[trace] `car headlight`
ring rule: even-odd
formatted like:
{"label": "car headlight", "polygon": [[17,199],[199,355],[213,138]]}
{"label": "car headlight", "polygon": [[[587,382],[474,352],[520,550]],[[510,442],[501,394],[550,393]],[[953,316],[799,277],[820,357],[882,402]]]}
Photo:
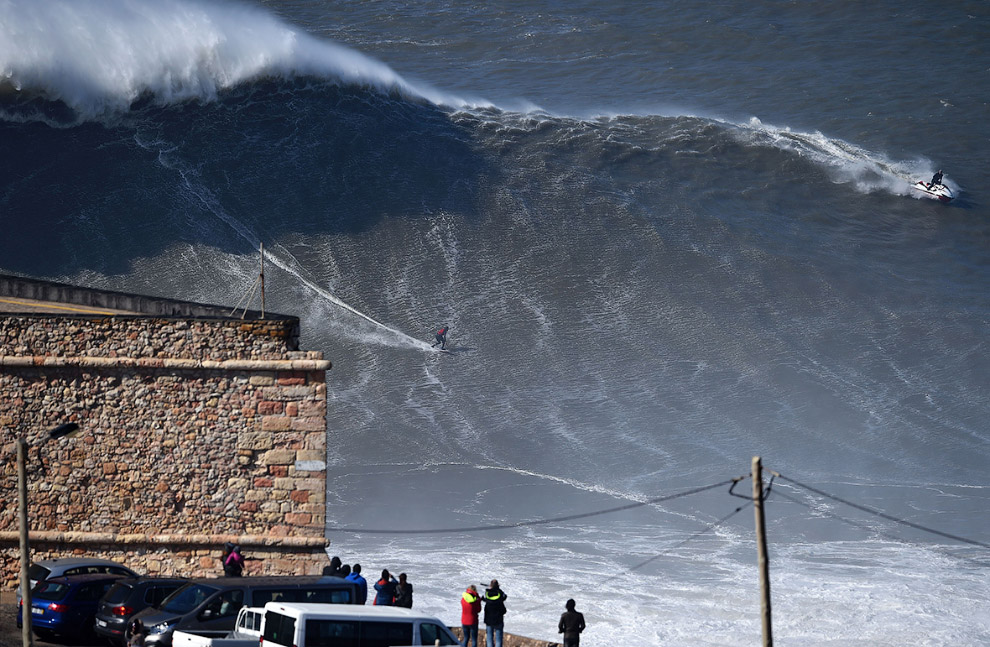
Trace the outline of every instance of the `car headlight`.
{"label": "car headlight", "polygon": [[154,625],[149,628],[149,633],[154,634],[159,634],[164,633],[168,631],[175,625],[177,621],[173,620],[174,621],[167,621],[159,623]]}

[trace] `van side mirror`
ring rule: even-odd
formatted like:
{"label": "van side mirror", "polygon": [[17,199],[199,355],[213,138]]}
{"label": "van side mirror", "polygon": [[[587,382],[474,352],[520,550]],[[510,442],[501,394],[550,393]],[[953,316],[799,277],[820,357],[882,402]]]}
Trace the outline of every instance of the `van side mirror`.
{"label": "van side mirror", "polygon": [[212,617],[213,615],[213,610],[211,609],[206,609],[201,612],[200,616],[200,619],[208,619]]}

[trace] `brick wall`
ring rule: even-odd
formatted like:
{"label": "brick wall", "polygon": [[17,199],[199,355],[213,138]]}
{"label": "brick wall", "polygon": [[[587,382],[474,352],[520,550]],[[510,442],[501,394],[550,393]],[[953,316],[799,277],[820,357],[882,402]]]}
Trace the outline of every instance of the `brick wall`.
{"label": "brick wall", "polygon": [[[259,558],[248,562],[249,572],[261,574],[317,573],[327,560],[324,552],[326,403],[325,374],[330,365],[319,352],[292,351],[298,332],[298,320],[173,319],[140,317],[1,316],[0,321],[0,428],[3,440],[0,476],[0,549],[3,587],[16,586],[18,568],[15,438],[25,437],[29,444],[29,494],[33,558],[81,554],[111,557],[143,572],[192,576],[218,573],[219,548],[226,540],[241,544],[247,555]],[[46,442],[48,430],[69,420],[80,424],[80,435]]]}

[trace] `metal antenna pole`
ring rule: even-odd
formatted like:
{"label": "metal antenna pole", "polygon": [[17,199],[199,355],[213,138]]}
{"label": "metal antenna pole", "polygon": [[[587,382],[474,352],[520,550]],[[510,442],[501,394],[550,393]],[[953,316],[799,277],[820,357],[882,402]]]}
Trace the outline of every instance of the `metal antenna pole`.
{"label": "metal antenna pole", "polygon": [[260,243],[260,279],[261,301],[261,315],[263,320],[265,316],[265,297],[264,274],[264,248],[263,243]]}

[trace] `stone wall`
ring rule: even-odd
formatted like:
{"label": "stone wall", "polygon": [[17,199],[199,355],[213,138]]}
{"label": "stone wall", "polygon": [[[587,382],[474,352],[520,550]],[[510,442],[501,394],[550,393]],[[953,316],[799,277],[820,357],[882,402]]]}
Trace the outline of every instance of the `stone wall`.
{"label": "stone wall", "polygon": [[48,317],[11,315],[0,317],[0,355],[11,357],[46,357],[61,358],[84,357],[160,359],[166,358],[217,361],[232,359],[285,359],[294,348],[299,320],[279,320],[245,321],[237,319],[168,319],[127,316],[103,317]]}
{"label": "stone wall", "polygon": [[[182,319],[110,316],[102,317],[18,316],[0,316],[0,429],[3,433],[0,478],[0,553],[3,559],[0,585],[13,587],[19,574],[15,451],[16,439],[23,436],[29,444],[29,494],[33,559],[78,554],[107,556],[145,573],[193,576],[218,573],[218,549],[226,541],[238,542],[250,558],[247,571],[259,574],[318,573],[326,560],[324,549],[326,400],[325,373],[330,366],[320,353],[295,351],[299,320]],[[47,442],[47,430],[69,420],[80,424],[80,435]]]}

